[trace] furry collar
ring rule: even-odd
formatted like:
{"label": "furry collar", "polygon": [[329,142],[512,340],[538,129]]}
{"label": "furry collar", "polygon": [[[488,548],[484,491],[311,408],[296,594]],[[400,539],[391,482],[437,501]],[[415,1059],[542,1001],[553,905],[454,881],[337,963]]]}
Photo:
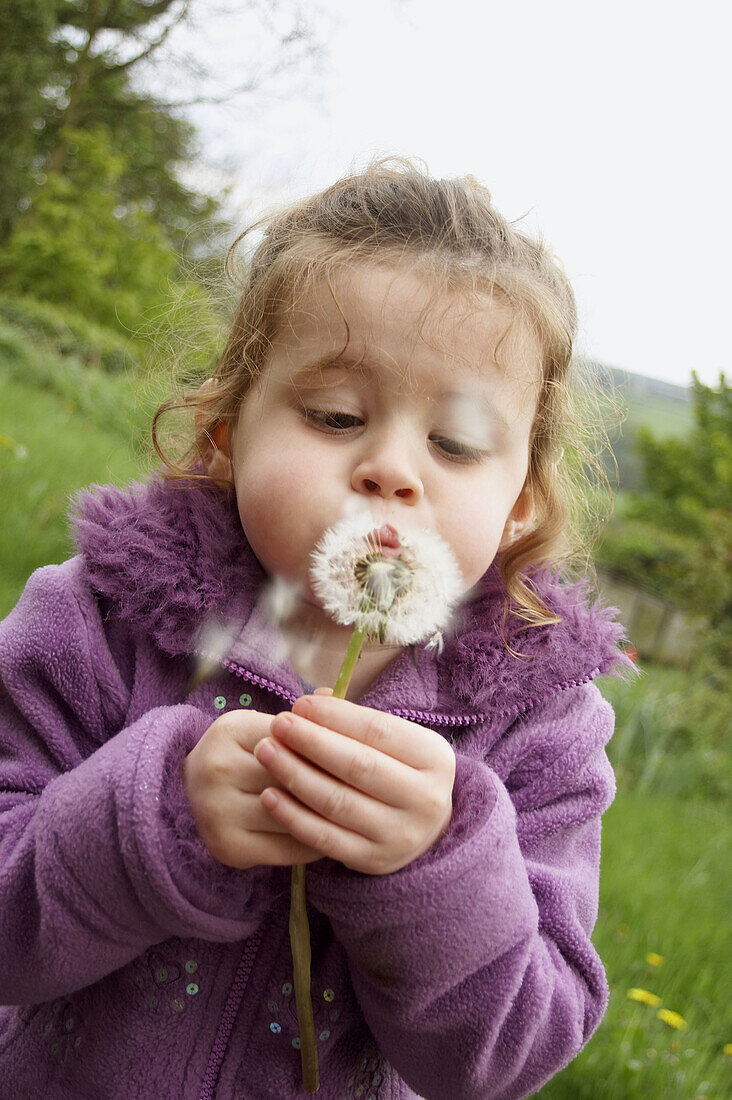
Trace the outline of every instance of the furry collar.
{"label": "furry collar", "polygon": [[[150,634],[164,651],[174,656],[189,653],[195,648],[202,621],[247,622],[266,574],[249,547],[240,524],[233,490],[219,490],[206,481],[169,482],[153,474],[147,482],[133,483],[124,489],[95,484],[75,495],[70,512],[72,538],[84,558],[93,589],[117,604],[119,616],[135,629]],[[624,635],[612,609],[591,603],[588,584],[566,585],[552,572],[537,574],[533,579],[541,598],[562,618],[558,624],[524,629],[510,639],[515,655],[504,644],[503,625],[504,588],[498,570],[492,566],[476,589],[473,599],[461,608],[442,654],[436,660],[439,686],[463,707],[505,715],[521,713],[552,692],[631,665],[618,647]],[[420,648],[419,663],[428,656]]]}

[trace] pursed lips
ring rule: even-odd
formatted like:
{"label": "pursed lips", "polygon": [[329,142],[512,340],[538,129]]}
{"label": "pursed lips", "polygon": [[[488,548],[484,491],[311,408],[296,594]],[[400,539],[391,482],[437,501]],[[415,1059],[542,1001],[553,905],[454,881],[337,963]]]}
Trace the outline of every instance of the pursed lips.
{"label": "pursed lips", "polygon": [[379,528],[375,528],[366,536],[366,540],[369,546],[379,550],[383,557],[387,559],[398,556],[402,549],[401,542],[397,531],[391,524],[384,524]]}

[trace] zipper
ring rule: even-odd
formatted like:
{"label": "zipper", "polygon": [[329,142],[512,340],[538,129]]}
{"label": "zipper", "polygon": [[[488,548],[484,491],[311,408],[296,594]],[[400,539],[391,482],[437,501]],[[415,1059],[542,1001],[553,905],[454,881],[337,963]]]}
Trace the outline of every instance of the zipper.
{"label": "zipper", "polygon": [[[507,711],[496,710],[492,715],[486,712],[476,712],[460,715],[451,715],[406,708],[395,708],[384,712],[430,726],[445,726],[449,727],[466,726],[485,722],[489,720],[514,721],[547,700],[573,687],[582,686],[593,681],[603,673],[600,667],[595,667],[582,677],[556,683],[538,697],[527,700]],[[230,660],[207,651],[192,648],[191,653],[217,664],[245,680],[255,684],[286,700],[291,707],[299,696],[294,695],[275,682],[250,671]]]}
{"label": "zipper", "polygon": [[[193,654],[206,660],[212,661],[247,681],[261,687],[282,698],[292,706],[299,696],[293,694],[275,682],[250,671],[228,659],[204,650],[192,649]],[[395,708],[384,712],[410,720],[414,720],[426,725],[463,726],[475,724],[487,720],[488,714],[472,712],[464,715],[450,715],[405,708]]]}
{"label": "zipper", "polygon": [[215,1088],[234,1024],[264,932],[262,924],[245,942],[236,973],[232,982],[213,1045],[199,1094],[199,1100],[214,1100]]}

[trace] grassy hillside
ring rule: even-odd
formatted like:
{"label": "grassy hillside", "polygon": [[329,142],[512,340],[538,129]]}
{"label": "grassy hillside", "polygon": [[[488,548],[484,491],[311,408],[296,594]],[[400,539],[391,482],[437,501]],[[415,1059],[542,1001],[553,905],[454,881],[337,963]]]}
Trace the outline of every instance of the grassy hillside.
{"label": "grassy hillside", "polygon": [[141,474],[142,464],[119,433],[104,429],[59,396],[17,379],[0,375],[0,477],[4,510],[3,536],[0,542],[0,618],[14,605],[30,573],[40,565],[63,561],[74,552],[66,532],[65,516],[69,494],[95,481],[121,484]]}
{"label": "grassy hillside", "polygon": [[0,618],[15,604],[30,573],[40,565],[63,560],[73,553],[65,518],[69,494],[94,482],[121,484],[144,475],[149,465],[145,443],[155,388],[148,383],[145,396],[130,367],[114,375],[83,365],[77,355],[60,355],[55,344],[43,341],[32,342],[20,329],[0,319],[0,491],[3,502],[3,536],[0,542]]}
{"label": "grassy hillside", "polygon": [[[681,802],[671,797],[621,790],[603,820],[600,905],[593,941],[605,965],[611,991],[607,1016],[580,1056],[537,1094],[543,1100],[715,1100],[730,1095],[732,1060],[723,1053],[732,1033],[732,1019],[721,976],[727,969],[732,943],[725,886],[729,856],[730,827],[723,805],[696,799]],[[630,999],[627,992],[638,988],[660,998],[656,1006]],[[672,1027],[656,1015],[663,1008],[679,1014],[684,1026]]]}
{"label": "grassy hillside", "polygon": [[641,464],[634,451],[633,441],[635,433],[641,428],[651,429],[657,436],[684,435],[693,427],[693,411],[690,388],[679,386],[612,368],[600,366],[598,372],[600,378],[621,408],[624,419],[620,428],[611,429],[610,437],[620,473],[620,487],[625,488],[639,488],[642,481]]}
{"label": "grassy hillside", "polygon": [[652,428],[655,433],[662,436],[684,434],[692,427],[693,419],[691,392],[689,386],[679,386],[652,378],[610,368],[609,372],[618,390],[625,395],[628,408],[628,426],[634,429],[642,426]]}

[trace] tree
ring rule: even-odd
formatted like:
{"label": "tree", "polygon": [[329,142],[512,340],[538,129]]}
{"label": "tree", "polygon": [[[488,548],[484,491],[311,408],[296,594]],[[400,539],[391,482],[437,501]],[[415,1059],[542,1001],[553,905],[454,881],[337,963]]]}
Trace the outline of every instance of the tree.
{"label": "tree", "polygon": [[0,189],[0,244],[7,240],[17,219],[28,202],[28,197],[35,184],[35,178],[45,161],[47,150],[46,121],[50,106],[45,91],[55,83],[57,47],[52,38],[57,23],[56,0],[5,0],[0,9],[0,153],[3,166],[3,185]]}
{"label": "tree", "polygon": [[[161,56],[175,29],[190,16],[192,0],[6,0],[0,11],[0,38],[5,43],[0,58],[0,157],[9,167],[0,204],[0,247],[6,240],[52,175],[64,176],[75,167],[68,151],[79,132],[106,130],[113,150],[124,154],[125,164],[115,184],[121,203],[142,207],[161,225],[176,251],[196,246],[195,224],[216,217],[221,198],[200,193],[182,184],[178,168],[196,159],[195,131],[184,115],[185,107],[210,98],[200,66],[191,75],[192,94],[172,102],[147,89],[134,76]],[[275,59],[267,70],[228,86],[220,95],[225,100],[249,92],[283,69],[294,68],[318,52],[312,31],[302,23],[296,9],[285,31],[273,28],[271,43]],[[265,20],[274,9],[286,7],[287,1],[252,0],[249,5]]]}
{"label": "tree", "polygon": [[[183,184],[180,169],[197,160],[195,129],[183,114],[186,105],[211,97],[202,72],[196,72],[188,98],[164,102],[160,92],[132,77],[161,56],[174,31],[190,14],[191,0],[6,0],[0,11],[0,35],[6,34],[0,60],[0,156],[7,167],[0,199],[0,288],[67,306],[104,325],[136,331],[146,309],[162,301],[172,281],[180,278],[176,260],[192,252],[198,255],[221,225],[221,194],[215,197]],[[276,58],[270,69],[226,89],[229,96],[252,90],[267,77],[299,63],[315,50],[310,32],[297,21],[286,31],[273,28]],[[290,0],[250,0],[249,9],[265,17],[288,4]],[[178,294],[179,302],[196,302],[195,287]]]}
{"label": "tree", "polygon": [[602,565],[636,584],[643,583],[669,602],[706,618],[710,625],[711,639],[722,659],[730,659],[732,609],[732,391],[722,374],[717,390],[703,384],[693,374],[694,427],[687,439],[658,438],[648,429],[639,432],[636,445],[644,468],[644,490],[627,493],[621,516],[608,528],[597,553]]}
{"label": "tree", "polygon": [[102,126],[95,130],[69,131],[67,157],[70,162],[64,174],[52,173],[34,203],[33,217],[20,222],[4,250],[0,251],[0,277],[6,291],[64,305],[98,323],[113,328],[121,325],[127,331],[136,329],[149,304],[162,298],[166,283],[176,275],[176,262],[162,228],[147,211],[119,205],[117,183],[127,167],[123,154],[112,152],[109,133]]}

